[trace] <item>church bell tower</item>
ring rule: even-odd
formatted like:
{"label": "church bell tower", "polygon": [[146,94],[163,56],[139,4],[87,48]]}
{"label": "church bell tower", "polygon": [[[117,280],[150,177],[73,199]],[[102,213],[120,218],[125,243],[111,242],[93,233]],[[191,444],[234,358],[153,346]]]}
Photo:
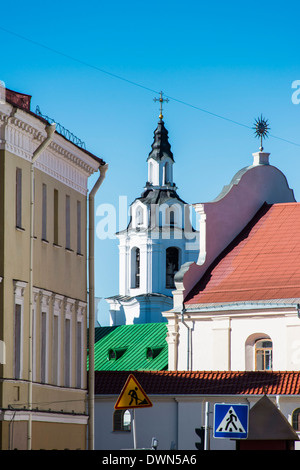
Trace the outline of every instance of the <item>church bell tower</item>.
{"label": "church bell tower", "polygon": [[184,262],[196,260],[198,253],[197,232],[193,229],[190,219],[190,208],[176,193],[177,188],[173,180],[173,171],[174,159],[166,128],[163,120],[162,109],[163,98],[161,93],[160,98],[155,100],[160,101],[160,114],[151,149],[147,159],[148,171],[148,180],[140,197],[136,198],[130,206],[131,217],[127,228],[117,234],[119,241],[119,295],[108,299],[110,306],[111,324],[116,325],[126,323],[140,323],[164,321],[161,312],[167,310],[172,307],[172,292],[175,288],[174,281],[174,276]]}

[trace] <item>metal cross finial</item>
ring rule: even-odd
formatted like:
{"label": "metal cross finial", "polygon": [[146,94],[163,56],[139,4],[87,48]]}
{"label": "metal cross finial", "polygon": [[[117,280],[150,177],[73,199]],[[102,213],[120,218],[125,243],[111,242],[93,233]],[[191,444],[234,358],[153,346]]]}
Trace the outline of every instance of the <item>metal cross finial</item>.
{"label": "metal cross finial", "polygon": [[163,93],[161,90],[160,94],[160,98],[154,98],[154,102],[159,101],[160,103],[160,112],[159,119],[162,120],[163,118],[162,110],[163,110],[162,106],[163,102],[167,102],[170,101],[166,98],[167,99],[163,99]]}

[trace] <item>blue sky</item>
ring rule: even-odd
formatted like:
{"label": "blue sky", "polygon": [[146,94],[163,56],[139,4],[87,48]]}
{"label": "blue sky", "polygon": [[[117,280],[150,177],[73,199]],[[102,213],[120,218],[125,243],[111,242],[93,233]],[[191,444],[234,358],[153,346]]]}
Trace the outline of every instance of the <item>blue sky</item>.
{"label": "blue sky", "polygon": [[[300,78],[299,53],[300,34],[299,21],[300,5],[295,1],[280,2],[196,1],[113,1],[59,2],[55,0],[45,6],[36,0],[26,4],[17,0],[12,7],[7,1],[1,5],[0,26],[1,59],[0,78],[9,88],[32,95],[32,111],[38,105],[43,113],[53,118],[84,140],[88,149],[109,163],[107,178],[96,196],[96,205],[113,204],[118,212],[119,196],[126,196],[129,204],[140,195],[147,179],[147,159],[158,119],[158,106],[153,100],[161,89],[170,100],[164,107],[164,118],[175,159],[174,176],[179,195],[188,203],[205,202],[216,197],[237,171],[252,162],[252,153],[258,150],[259,144],[251,129],[255,119],[262,114],[269,120],[271,132],[264,145],[265,150],[271,153],[270,162],[284,172],[298,201],[300,189],[299,177],[300,161],[300,104],[292,103],[292,83]],[[118,254],[117,239],[96,240],[96,295],[103,298],[118,293]]]}

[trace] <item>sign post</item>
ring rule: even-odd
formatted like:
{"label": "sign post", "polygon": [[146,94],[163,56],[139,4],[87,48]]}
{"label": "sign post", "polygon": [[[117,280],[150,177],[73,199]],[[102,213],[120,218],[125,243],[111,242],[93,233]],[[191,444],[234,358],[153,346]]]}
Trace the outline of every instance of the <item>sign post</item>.
{"label": "sign post", "polygon": [[136,428],[135,413],[135,409],[133,409],[132,412],[132,423],[133,435],[133,439],[134,449],[138,448],[137,447],[136,434]]}
{"label": "sign post", "polygon": [[126,381],[124,386],[114,407],[117,410],[125,410],[132,409],[132,425],[133,433],[134,449],[136,449],[136,431],[135,408],[142,408],[151,407],[153,406],[150,400],[134,376],[130,374]]}
{"label": "sign post", "polygon": [[214,411],[214,438],[246,439],[248,435],[248,424],[249,406],[246,404],[232,404],[225,403],[221,404],[215,404]]}

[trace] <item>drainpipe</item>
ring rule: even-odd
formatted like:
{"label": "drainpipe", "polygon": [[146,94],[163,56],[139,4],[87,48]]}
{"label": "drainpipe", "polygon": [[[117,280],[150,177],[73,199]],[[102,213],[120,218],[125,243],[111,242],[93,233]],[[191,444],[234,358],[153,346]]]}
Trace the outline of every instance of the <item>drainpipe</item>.
{"label": "drainpipe", "polygon": [[88,404],[89,417],[88,428],[88,450],[94,450],[94,392],[95,392],[94,362],[95,322],[95,311],[94,304],[95,300],[94,275],[94,234],[95,230],[94,223],[94,201],[95,195],[105,178],[106,172],[108,168],[108,164],[100,165],[100,175],[89,195],[89,257],[88,261],[89,277],[89,381]]}
{"label": "drainpipe", "polygon": [[190,332],[191,328],[188,325],[184,320],[184,315],[186,311],[185,307],[183,306],[181,313],[181,321],[183,325],[187,328],[187,371],[191,370],[190,369],[191,364],[190,363],[190,338],[191,334]]}
{"label": "drainpipe", "polygon": [[34,152],[31,162],[30,197],[30,261],[29,284],[29,356],[28,385],[28,407],[29,411],[28,426],[28,436],[27,449],[32,450],[32,418],[31,414],[32,406],[32,392],[33,370],[33,315],[32,311],[33,307],[33,252],[34,230],[34,164],[42,153],[48,146],[52,140],[57,125],[54,123],[47,126],[46,129],[47,137]]}

